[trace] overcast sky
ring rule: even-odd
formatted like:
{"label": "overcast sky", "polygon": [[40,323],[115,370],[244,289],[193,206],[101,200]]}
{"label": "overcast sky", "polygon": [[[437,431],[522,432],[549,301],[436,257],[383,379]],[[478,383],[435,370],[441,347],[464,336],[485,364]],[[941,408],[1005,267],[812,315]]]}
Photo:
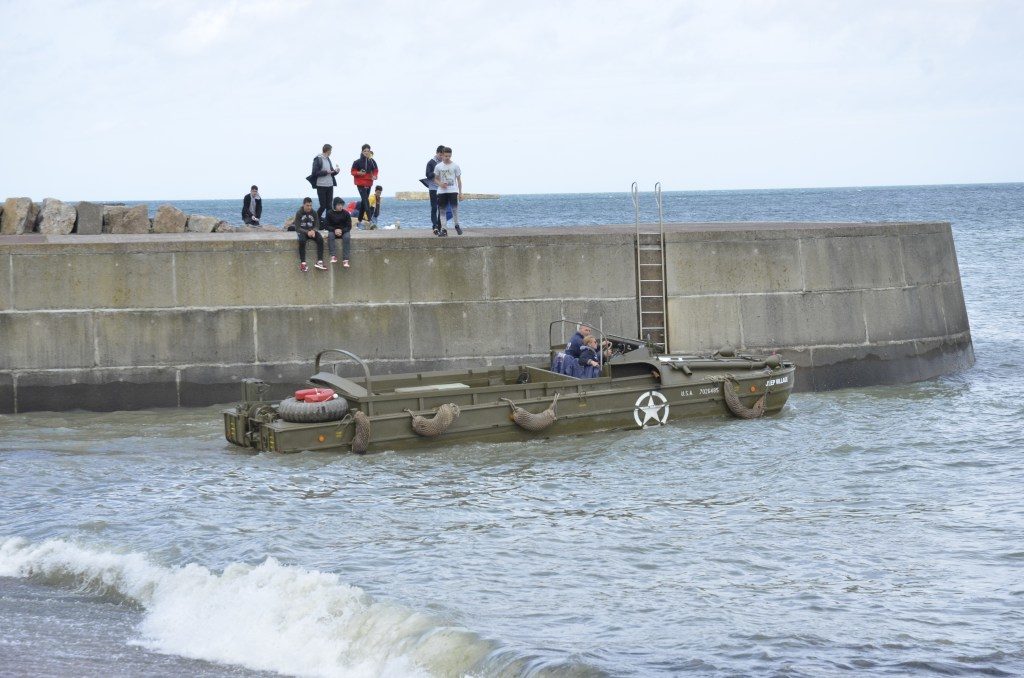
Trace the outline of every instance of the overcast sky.
{"label": "overcast sky", "polygon": [[540,0],[303,2],[298,0],[90,2],[0,0],[0,195],[102,200],[236,198],[256,182],[265,197],[297,197],[310,192],[303,179],[323,142],[334,144],[334,157],[348,167],[364,141],[373,145],[385,193],[416,189],[426,161],[440,142],[453,147],[468,192],[523,193],[626,191],[635,179],[646,189],[659,180],[667,190],[996,182],[1024,181],[1024,2],[971,0],[579,1]]}

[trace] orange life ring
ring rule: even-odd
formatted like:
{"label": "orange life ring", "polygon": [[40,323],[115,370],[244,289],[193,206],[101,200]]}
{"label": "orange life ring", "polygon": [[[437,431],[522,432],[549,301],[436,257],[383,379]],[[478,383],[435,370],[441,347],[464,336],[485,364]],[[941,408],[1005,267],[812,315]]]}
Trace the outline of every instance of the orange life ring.
{"label": "orange life ring", "polygon": [[311,388],[299,390],[295,392],[295,399],[301,401],[314,403],[327,401],[335,397],[335,392],[331,389]]}

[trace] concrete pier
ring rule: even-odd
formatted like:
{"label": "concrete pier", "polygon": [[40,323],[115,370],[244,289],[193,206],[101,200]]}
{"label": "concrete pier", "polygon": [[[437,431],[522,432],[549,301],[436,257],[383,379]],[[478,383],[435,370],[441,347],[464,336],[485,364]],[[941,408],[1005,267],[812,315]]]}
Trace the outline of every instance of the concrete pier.
{"label": "concrete pier", "polygon": [[[103,410],[205,405],[236,400],[242,377],[257,376],[275,385],[277,396],[290,392],[309,376],[314,353],[321,348],[346,348],[366,358],[373,372],[396,372],[545,359],[549,322],[563,316],[602,319],[606,331],[629,336],[637,335],[636,264],[632,225],[599,227],[479,229],[441,240],[425,230],[355,232],[351,268],[299,273],[293,233],[4,236],[0,246],[0,412],[82,409]],[[753,350],[778,350],[799,365],[797,389],[814,390],[923,380],[971,366],[974,358],[951,230],[947,223],[829,224],[744,224],[667,224],[666,273],[671,350],[697,352],[729,344]]]}

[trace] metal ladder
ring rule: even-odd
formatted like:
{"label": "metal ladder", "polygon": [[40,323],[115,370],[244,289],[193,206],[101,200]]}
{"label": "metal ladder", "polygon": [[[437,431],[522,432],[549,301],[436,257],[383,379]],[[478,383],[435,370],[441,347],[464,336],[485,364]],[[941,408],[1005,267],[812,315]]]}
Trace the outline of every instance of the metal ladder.
{"label": "metal ladder", "polygon": [[635,213],[635,241],[637,281],[637,302],[639,337],[664,352],[669,352],[669,339],[667,305],[667,291],[665,281],[665,233],[663,215],[662,191],[660,182],[655,184],[654,193],[658,208],[659,228],[657,233],[641,233],[640,226],[638,184],[633,182],[631,190]]}

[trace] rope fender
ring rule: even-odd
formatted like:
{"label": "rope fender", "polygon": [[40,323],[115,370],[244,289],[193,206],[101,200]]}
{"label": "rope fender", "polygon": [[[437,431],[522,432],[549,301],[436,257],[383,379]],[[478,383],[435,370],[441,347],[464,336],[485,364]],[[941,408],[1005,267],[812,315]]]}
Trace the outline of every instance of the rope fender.
{"label": "rope fender", "polygon": [[364,412],[357,410],[353,416],[355,431],[351,444],[351,452],[359,454],[363,454],[367,451],[372,429],[370,419]]}
{"label": "rope fender", "polygon": [[412,427],[414,432],[421,436],[428,437],[434,437],[442,434],[458,417],[460,413],[459,407],[452,402],[438,407],[434,416],[430,419],[417,415],[409,409],[403,410],[412,416]]}
{"label": "rope fender", "polygon": [[502,397],[498,399],[507,402],[510,406],[512,410],[511,419],[519,426],[527,431],[538,432],[548,428],[557,418],[555,411],[555,406],[560,394],[556,392],[549,407],[540,413],[535,414],[517,406],[512,400]]}
{"label": "rope fender", "polygon": [[743,419],[753,419],[758,418],[764,414],[766,403],[767,391],[757,400],[752,408],[745,407],[740,400],[738,395],[735,390],[734,385],[738,385],[738,381],[733,375],[729,374],[722,382],[722,392],[727,406],[731,413],[737,417]]}

